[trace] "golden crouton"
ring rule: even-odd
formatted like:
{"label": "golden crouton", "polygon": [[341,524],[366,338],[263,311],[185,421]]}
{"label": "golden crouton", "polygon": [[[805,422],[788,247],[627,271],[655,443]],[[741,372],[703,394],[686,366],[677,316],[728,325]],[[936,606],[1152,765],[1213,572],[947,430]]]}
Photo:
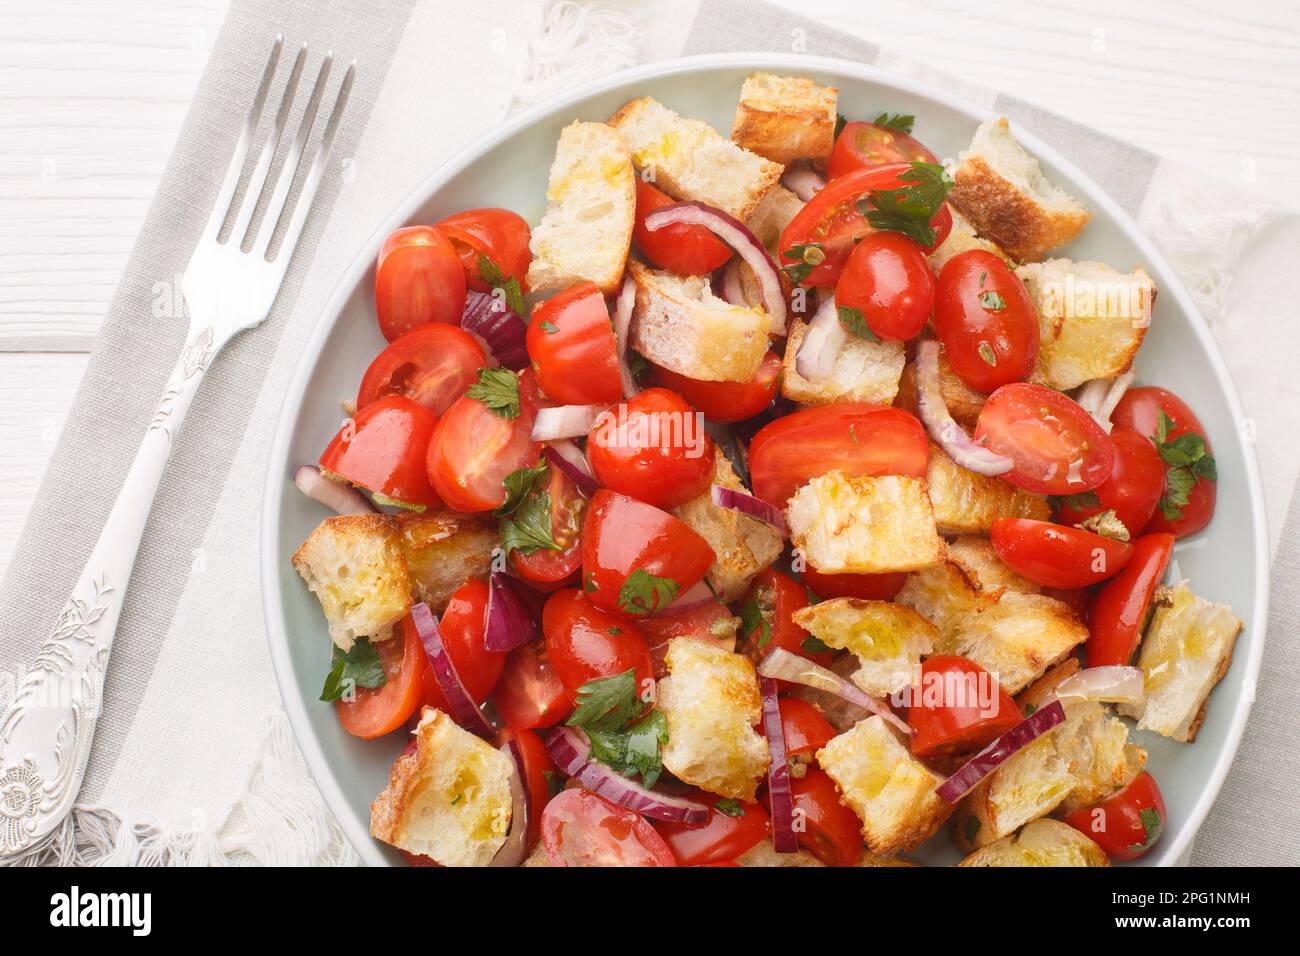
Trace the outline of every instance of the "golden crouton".
{"label": "golden crouton", "polygon": [[427,856],[443,866],[486,866],[505,842],[511,826],[512,806],[510,778],[515,766],[506,754],[462,728],[436,708],[426,707],[414,734],[417,746],[413,752],[399,756],[391,768],[389,784],[371,805],[371,835],[409,853]]}
{"label": "golden crouton", "polygon": [[887,855],[912,849],[935,833],[952,810],[934,791],[944,780],[911,756],[907,747],[880,716],[872,716],[829,741],[816,755],[819,766],[834,780],[843,800],[862,820],[864,838],[872,851]]}
{"label": "golden crouton", "polygon": [[927,484],[938,530],[942,534],[990,534],[994,521],[1008,516],[1048,520],[1051,512],[1045,497],[1024,491],[999,478],[981,475],[958,466],[938,445],[932,445],[927,476]]}
{"label": "golden crouton", "polygon": [[1243,626],[1227,605],[1206,601],[1190,591],[1186,582],[1180,582],[1156,608],[1142,645],[1137,664],[1145,674],[1146,701],[1143,708],[1121,707],[1122,713],[1139,719],[1139,728],[1156,732],[1182,742],[1193,742],[1204,718],[1209,695],[1229,669],[1236,640]]}
{"label": "golden crouton", "polygon": [[774,187],[767,193],[745,221],[746,225],[773,258],[777,259],[780,235],[798,213],[806,205],[794,193],[780,185]]}
{"label": "golden crouton", "polygon": [[392,637],[393,626],[407,614],[412,603],[410,578],[394,516],[383,514],[331,516],[323,520],[291,558],[292,564],[321,603],[333,642],[342,650],[350,651],[357,637],[367,637],[374,642]]}
{"label": "golden crouton", "polygon": [[981,592],[994,592],[1007,589],[1029,594],[1037,594],[1042,591],[1039,586],[1021,577],[999,558],[988,538],[972,535],[966,535],[950,541],[948,545],[949,559],[959,565],[967,578]]}
{"label": "golden crouton", "polygon": [[[939,362],[940,391],[951,416],[961,425],[973,431],[987,396],[970,388],[958,377],[941,350]],[[899,384],[899,390],[893,404],[919,416],[917,398],[915,362],[908,362],[904,368]]]}
{"label": "golden crouton", "polygon": [[832,648],[848,650],[858,659],[859,667],[850,677],[856,685],[872,697],[884,697],[917,683],[921,656],[931,653],[939,635],[936,628],[910,607],[883,601],[836,597],[795,611],[793,621]]}
{"label": "golden crouton", "polygon": [[[704,538],[713,549],[717,559],[707,573],[708,580],[724,601],[732,601],[743,595],[753,577],[773,563],[784,548],[784,538],[767,525],[735,511],[712,504],[711,491],[673,510],[674,514]],[[714,484],[742,492],[747,491],[735,473],[727,457],[719,451],[715,456]]]}
{"label": "golden crouton", "polygon": [[963,252],[975,249],[989,252],[1008,262],[1007,254],[995,243],[977,236],[973,226],[950,202],[948,207],[952,216],[952,227],[944,242],[927,257],[932,270],[937,275],[948,261]]}
{"label": "golden crouton", "polygon": [[453,592],[469,579],[485,577],[489,573],[493,550],[501,546],[496,528],[480,516],[449,510],[429,510],[422,514],[407,512],[397,516],[401,544],[412,583],[414,600],[428,604],[435,614],[441,614]]}
{"label": "golden crouton", "polygon": [[792,541],[812,567],[823,573],[877,573],[916,570],[938,564],[944,557],[944,543],[935,529],[932,507],[923,481],[906,476],[858,477],[846,478],[840,470],[834,470],[800,487],[787,504],[787,517]]}
{"label": "golden crouton", "polygon": [[1038,361],[1032,379],[1059,390],[1072,389],[1092,379],[1112,378],[1128,371],[1149,327],[1155,295],[1154,282],[1140,267],[1125,275],[1100,262],[1076,262],[1064,259],[1051,259],[1045,262],[1023,265],[1016,270],[1037,310],[1040,333]]}
{"label": "golden crouton", "polygon": [[770,757],[766,741],[753,728],[761,718],[761,701],[754,663],[748,658],[694,638],[678,637],[670,641],[665,660],[669,674],[658,683],[657,703],[668,723],[669,740],[661,752],[662,765],[678,778],[720,796],[748,801],[754,800],[758,781],[767,771]]}
{"label": "golden crouton", "polygon": [[1049,819],[1032,822],[1018,834],[1003,839],[977,850],[957,865],[965,867],[1109,867],[1110,863],[1107,854],[1091,839],[1076,829],[1059,821]]}
{"label": "golden crouton", "polygon": [[788,164],[800,158],[827,160],[833,147],[836,122],[837,90],[832,87],[824,87],[805,77],[780,76],[765,72],[754,72],[744,80],[730,136],[737,145],[777,163]]}
{"label": "golden crouton", "polygon": [[797,354],[809,327],[805,323],[796,320],[791,322],[781,375],[782,394],[790,400],[805,404],[828,404],[838,402],[862,402],[876,404],[891,404],[897,395],[905,361],[903,342],[897,341],[876,342],[850,335],[837,354],[830,375],[818,380],[809,380],[800,375],[797,369]]}

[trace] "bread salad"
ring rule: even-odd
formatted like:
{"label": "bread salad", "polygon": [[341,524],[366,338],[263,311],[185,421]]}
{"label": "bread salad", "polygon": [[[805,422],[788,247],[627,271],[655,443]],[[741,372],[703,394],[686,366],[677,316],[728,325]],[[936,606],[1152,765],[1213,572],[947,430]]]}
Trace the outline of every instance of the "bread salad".
{"label": "bread salad", "polygon": [[1160,839],[1167,809],[1134,731],[1192,744],[1242,625],[1228,609],[1165,577],[1176,540],[1203,530],[1214,513],[1217,477],[1209,439],[1189,405],[1158,385],[1135,386],[1135,364],[1157,292],[1147,272],[1052,255],[1086,228],[1088,209],[1047,177],[1001,117],[987,121],[947,167],[913,133],[914,117],[886,112],[840,117],[836,90],[805,78],[756,73],[744,80],[730,138],[648,97],[630,101],[605,122],[576,121],[560,132],[540,222],[497,208],[474,209],[393,232],[378,255],[374,306],[387,345],[367,367],[343,428],[294,483],[332,511],[291,559],[324,611],[333,654],[322,694],[349,735],[409,740],[371,806],[371,833],[417,866],[901,866],[923,842],[951,840],[970,866],[1102,866],[1143,856]]}

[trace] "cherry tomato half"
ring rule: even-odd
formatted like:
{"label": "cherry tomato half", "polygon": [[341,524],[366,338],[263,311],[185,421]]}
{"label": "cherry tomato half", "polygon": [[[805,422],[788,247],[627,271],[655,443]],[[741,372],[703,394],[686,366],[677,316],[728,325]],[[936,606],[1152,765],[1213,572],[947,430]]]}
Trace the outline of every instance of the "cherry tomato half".
{"label": "cherry tomato half", "polygon": [[906,572],[871,574],[837,573],[822,573],[808,566],[801,573],[801,579],[804,585],[823,600],[839,597],[848,597],[869,600],[892,601],[905,584],[908,576]]}
{"label": "cherry tomato half", "polygon": [[[475,702],[480,704],[491,695],[504,669],[507,656],[505,652],[489,651],[484,648],[485,616],[489,588],[484,580],[473,579],[466,582],[453,593],[439,623],[439,630],[448,655],[465,689]],[[449,715],[453,713],[435,677],[433,667],[428,667],[425,672],[423,704],[436,707]],[[404,630],[419,636],[409,615],[404,621]]]}
{"label": "cherry tomato half", "polygon": [[500,678],[493,692],[493,698],[497,711],[508,727],[517,729],[549,727],[566,717],[572,706],[571,695],[555,671],[546,653],[544,640],[539,639],[523,644],[509,652]]}
{"label": "cherry tomato half", "polygon": [[834,783],[826,773],[817,767],[808,766],[802,777],[792,778],[791,782],[796,821],[801,821],[804,829],[796,832],[799,846],[829,867],[853,867],[860,861],[864,847],[860,821],[855,813],[841,802]]}
{"label": "cherry tomato half", "polygon": [[890,164],[920,162],[935,164],[939,161],[932,152],[908,134],[871,123],[859,121],[845,123],[836,141],[827,166],[827,177],[832,180],[863,168],[872,168]]}
{"label": "cherry tomato half", "polygon": [[678,393],[691,405],[711,421],[726,423],[741,421],[757,415],[769,406],[775,396],[782,367],[781,357],[776,352],[768,350],[752,383],[702,381],[693,379],[657,365],[653,367],[657,382]]}
{"label": "cherry tomato half", "polygon": [[712,600],[683,610],[676,610],[641,619],[637,622],[646,634],[655,668],[655,677],[663,677],[666,673],[665,658],[669,643],[676,637],[687,636],[713,644],[729,652],[736,650],[736,622],[727,606]]}
{"label": "cherry tomato half", "polygon": [[1093,602],[1090,614],[1090,635],[1086,647],[1088,667],[1129,664],[1140,640],[1140,632],[1156,588],[1163,577],[1173,548],[1174,537],[1166,533],[1154,533],[1138,538],[1132,545],[1132,555],[1123,571],[1104,585]]}
{"label": "cherry tomato half", "polygon": [[596,420],[589,433],[586,454],[595,476],[602,486],[664,509],[676,507],[707,493],[713,479],[715,454],[713,443],[704,430],[702,418],[676,393],[664,388],[650,388],[615,406]]}
{"label": "cherry tomato half", "polygon": [[1064,821],[1092,839],[1113,859],[1125,861],[1139,858],[1154,846],[1162,834],[1167,815],[1164,799],[1153,776],[1144,770],[1127,786],[1096,804],[1067,814]]}
{"label": "cherry tomato half", "polygon": [[991,532],[991,542],[999,558],[1019,574],[1034,583],[1047,587],[1065,589],[1086,587],[1112,577],[1123,569],[1132,556],[1133,545],[1085,530],[1033,519],[1003,518],[994,522]]}
{"label": "cherry tomato half", "polygon": [[581,564],[581,531],[587,503],[572,480],[557,467],[548,468],[545,490],[550,502],[550,534],[558,549],[541,548],[528,555],[514,548],[510,553],[510,557],[520,577],[531,583],[537,590],[546,591],[568,582],[574,577]]}
{"label": "cherry tomato half", "polygon": [[930,758],[978,751],[1023,719],[1015,703],[994,676],[974,662],[959,656],[937,655],[927,658],[922,664],[920,688],[912,688],[907,720],[916,732],[911,741],[911,751],[916,757]]}
{"label": "cherry tomato half", "polygon": [[727,262],[733,256],[730,247],[704,226],[678,223],[663,227],[652,232],[645,228],[645,218],[655,211],[678,202],[638,176],[636,182],[636,211],[633,238],[646,257],[657,267],[681,275],[701,275],[713,272]]}
{"label": "cherry tomato half", "polygon": [[604,298],[599,288],[593,282],[582,282],[560,292],[535,306],[526,335],[526,347],[536,373],[539,386],[548,397],[562,404],[599,404],[616,402],[623,396],[617,362],[617,344]]}
{"label": "cherry tomato half", "polygon": [[473,336],[457,326],[437,323],[417,327],[397,338],[372,361],[361,381],[355,406],[360,411],[380,398],[390,395],[401,395],[429,409],[436,416],[443,415],[454,400],[462,395],[476,381],[478,370],[487,365],[485,353]]}
{"label": "cherry tomato half", "polygon": [[848,258],[835,288],[835,301],[837,306],[859,310],[872,332],[882,339],[906,341],[918,334],[930,318],[935,298],[935,279],[925,254],[917,244],[903,234],[893,231],[869,233],[857,245]]}
{"label": "cherry tomato half", "polygon": [[432,412],[402,396],[392,395],[376,401],[359,410],[353,419],[346,423],[320,456],[319,463],[323,468],[363,488],[398,502],[415,505],[437,506],[442,503],[430,482],[422,464],[437,422]]}
{"label": "cherry tomato half", "polygon": [[1105,511],[1112,511],[1133,537],[1139,535],[1154,513],[1157,503],[1165,492],[1165,466],[1151,441],[1132,428],[1116,426],[1109,435],[1115,454],[1109,478],[1093,492],[1058,499],[1056,503],[1057,518],[1064,523],[1074,525]]}
{"label": "cherry tomato half", "polygon": [[576,788],[564,790],[548,803],[541,819],[542,841],[552,866],[562,867],[649,866],[677,866],[677,862],[667,844],[650,823],[633,811],[620,807],[592,792]]}
{"label": "cherry tomato half", "polygon": [[635,623],[594,606],[582,592],[568,589],[555,592],[548,600],[543,610],[543,627],[546,655],[571,697],[581,686],[593,680],[614,676],[634,669],[638,688],[644,693],[653,687],[653,665],[645,634]]}
{"label": "cherry tomato half", "polygon": [[616,614],[643,616],[664,610],[678,594],[683,594],[702,579],[717,557],[707,541],[681,520],[660,509],[603,488],[591,498],[583,534],[583,588],[594,605]]}
{"label": "cherry tomato half", "polygon": [[420,701],[426,668],[424,648],[413,628],[403,628],[402,635],[373,643],[386,677],[385,683],[377,688],[356,687],[353,699],[340,699],[335,702],[336,714],[342,726],[349,734],[366,739],[376,738],[399,728],[411,717]]}
{"label": "cherry tomato half", "polygon": [[847,477],[898,475],[926,478],[930,444],[918,418],[898,408],[860,403],[837,403],[799,410],[767,424],[754,436],[749,449],[750,472],[755,496],[782,508],[797,489],[809,481],[838,468]]}
{"label": "cherry tomato half", "polygon": [[828,667],[834,655],[828,651],[810,651],[802,645],[811,637],[809,632],[792,621],[792,614],[810,605],[810,600],[802,585],[786,575],[772,568],[767,568],[754,578],[741,605],[742,620],[749,621],[756,617],[756,622],[745,634],[746,644],[757,662],[777,648],[781,648]]}
{"label": "cherry tomato half", "polygon": [[1012,484],[1035,493],[1061,495],[1076,494],[1097,489],[1110,475],[1114,459],[1114,450],[1109,438],[1092,417],[1067,396],[1043,385],[1018,382],[1002,386],[989,397],[979,415],[974,437],[996,454],[1009,456],[1014,461],[1014,469],[1000,477]]}
{"label": "cherry tomato half", "polygon": [[937,279],[934,307],[934,328],[949,363],[960,379],[973,390],[988,393],[1003,385],[1027,379],[1035,366],[1039,349],[1039,329],[1036,309],[1021,281],[1000,258],[984,250],[970,250],[956,255],[944,265]]}
{"label": "cherry tomato half", "polygon": [[435,226],[451,243],[459,257],[464,269],[469,287],[479,291],[489,291],[490,286],[481,276],[479,270],[479,254],[485,256],[501,273],[505,279],[513,278],[518,281],[522,293],[528,293],[526,278],[531,258],[530,243],[531,233],[526,221],[513,211],[499,208],[482,208],[468,210],[449,216]]}
{"label": "cherry tomato half", "polygon": [[837,735],[836,731],[815,706],[801,698],[791,697],[781,697],[778,703],[786,752],[788,756],[814,753]]}
{"label": "cherry tomato half", "polygon": [[769,824],[768,814],[760,804],[736,801],[723,804],[725,811],[718,809],[719,797],[695,788],[685,797],[710,808],[707,822],[701,826],[691,826],[681,823],[654,821],[653,825],[682,866],[714,864],[733,860],[755,846],[767,836]]}
{"label": "cherry tomato half", "polygon": [[452,245],[442,233],[430,226],[415,226],[398,229],[387,238],[381,248],[376,271],[376,305],[379,329],[389,342],[417,326],[432,322],[458,324],[463,313],[466,299],[466,278],[459,259]]}

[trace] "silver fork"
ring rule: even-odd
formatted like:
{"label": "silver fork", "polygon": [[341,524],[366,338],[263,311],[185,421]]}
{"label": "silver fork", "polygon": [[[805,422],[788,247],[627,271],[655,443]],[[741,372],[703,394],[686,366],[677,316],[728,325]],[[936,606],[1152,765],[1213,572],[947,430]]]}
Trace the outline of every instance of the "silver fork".
{"label": "silver fork", "polygon": [[[71,809],[83,779],[99,711],[104,678],[125,593],[141,539],[174,438],[215,355],[234,335],[263,321],[272,307],[319,185],[355,75],[355,62],[346,71],[318,148],[290,215],[283,215],[333,63],[333,53],[326,53],[296,134],[268,199],[265,214],[256,233],[250,227],[292,107],[308,50],[305,45],[298,51],[274,122],[226,239],[220,239],[283,47],[283,36],[277,36],[212,212],[185,271],[181,287],[191,316],[187,339],[109,517],[70,598],[0,722],[0,858],[20,854],[58,827]],[[283,235],[274,259],[266,258],[274,234],[283,223]]]}

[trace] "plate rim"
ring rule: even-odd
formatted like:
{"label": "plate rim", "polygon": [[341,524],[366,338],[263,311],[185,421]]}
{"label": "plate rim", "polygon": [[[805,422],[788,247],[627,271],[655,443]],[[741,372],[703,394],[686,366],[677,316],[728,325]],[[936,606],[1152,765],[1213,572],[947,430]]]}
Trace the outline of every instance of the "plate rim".
{"label": "plate rim", "polygon": [[[997,114],[994,109],[926,82],[876,66],[834,57],[786,53],[739,52],[703,54],[636,66],[586,82],[517,114],[473,140],[429,173],[398,202],[364,241],[334,285],[298,357],[276,416],[276,427],[268,455],[260,519],[259,552],[263,614],[269,651],[281,700],[309,774],[357,855],[368,865],[390,865],[365,827],[360,826],[308,721],[304,693],[289,660],[277,541],[282,501],[288,489],[288,450],[312,369],[356,284],[365,276],[385,235],[405,223],[440,187],[482,155],[522,131],[586,99],[630,83],[689,73],[743,69],[802,70],[872,82],[930,99],[981,122]],[[1239,748],[1253,704],[1268,622],[1270,564],[1269,537],[1262,480],[1255,447],[1238,427],[1233,436],[1245,464],[1258,572],[1251,611],[1253,634],[1242,682],[1244,690],[1212,769],[1184,825],[1161,852],[1159,866],[1181,865],[1216,798]],[[1224,358],[1206,322],[1174,269],[1132,216],[1083,170],[1029,130],[1017,127],[1016,137],[1033,155],[1046,159],[1088,194],[1088,199],[1115,222],[1142,254],[1146,268],[1162,276],[1161,292],[1174,298],[1200,340],[1235,422],[1248,419]]]}

